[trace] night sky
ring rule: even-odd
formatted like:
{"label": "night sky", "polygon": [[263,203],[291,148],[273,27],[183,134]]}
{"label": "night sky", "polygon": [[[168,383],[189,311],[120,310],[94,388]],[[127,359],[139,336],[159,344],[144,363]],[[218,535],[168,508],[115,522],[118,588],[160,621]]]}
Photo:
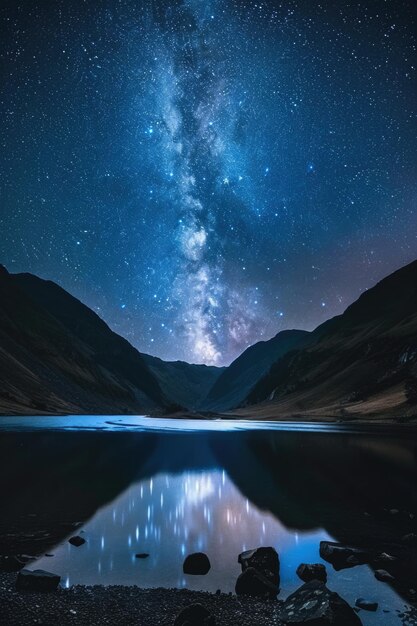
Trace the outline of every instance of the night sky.
{"label": "night sky", "polygon": [[250,344],[292,327],[309,329],[345,309],[363,291],[385,275],[417,257],[417,150],[416,21],[414,0],[319,1],[173,0],[66,0],[21,2],[14,0],[0,3],[1,94],[0,99],[0,259],[11,272],[28,271],[56,281],[82,300],[142,351],[165,358],[226,365]]}

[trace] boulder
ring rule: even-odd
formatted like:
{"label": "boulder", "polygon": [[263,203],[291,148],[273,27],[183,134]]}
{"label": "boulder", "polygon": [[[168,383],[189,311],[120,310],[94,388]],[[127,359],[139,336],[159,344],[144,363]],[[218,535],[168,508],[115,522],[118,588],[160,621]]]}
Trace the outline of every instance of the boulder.
{"label": "boulder", "polygon": [[377,580],[384,582],[391,582],[395,580],[394,576],[390,574],[390,573],[383,569],[376,569],[374,573]]}
{"label": "boulder", "polygon": [[204,553],[198,552],[200,553],[194,553],[187,556],[183,564],[183,571],[185,574],[198,575],[203,575],[207,574],[211,567],[211,565],[207,555]]}
{"label": "boulder", "polygon": [[381,553],[375,557],[374,562],[375,563],[391,563],[397,561],[397,558],[385,552]]}
{"label": "boulder", "polygon": [[322,564],[318,563],[314,564],[307,564],[303,563],[298,566],[296,572],[299,578],[304,582],[309,582],[313,580],[318,580],[327,583],[327,574],[326,567]]}
{"label": "boulder", "polygon": [[279,586],[280,580],[280,565],[278,553],[276,551],[273,547],[259,547],[259,548],[243,552],[239,554],[238,561],[241,565],[242,571],[243,574],[248,568],[254,568],[277,587]]}
{"label": "boulder", "polygon": [[193,604],[183,609],[175,619],[174,626],[215,626],[216,622],[210,611],[200,604]]}
{"label": "boulder", "polygon": [[40,569],[31,571],[32,570],[22,569],[18,574],[16,582],[16,588],[19,592],[25,590],[29,591],[48,592],[57,590],[60,580],[60,576]]}
{"label": "boulder", "polygon": [[80,536],[73,536],[68,540],[70,544],[75,546],[78,547],[79,547],[85,543],[86,543],[86,540]]}
{"label": "boulder", "polygon": [[370,562],[371,556],[368,551],[362,549],[345,546],[341,544],[324,541],[320,541],[320,554],[321,558],[332,564],[334,569],[337,571],[345,568],[349,568]]}
{"label": "boulder", "polygon": [[305,584],[288,597],[284,603],[280,606],[277,612],[277,617],[281,620],[288,626],[307,626],[310,624],[316,626],[360,626],[362,623],[359,617],[349,604],[336,593],[329,590],[323,582],[315,580]]}
{"label": "boulder", "polygon": [[408,533],[401,538],[402,543],[413,547],[417,547],[417,534],[415,533]]}
{"label": "boulder", "polygon": [[237,595],[244,595],[272,599],[276,597],[279,592],[279,589],[277,585],[273,583],[271,579],[266,577],[256,569],[252,567],[248,567],[240,574],[236,582],[235,589]]}
{"label": "boulder", "polygon": [[376,611],[378,607],[378,603],[376,602],[367,600],[363,598],[358,598],[355,603],[355,606],[364,610],[369,611]]}

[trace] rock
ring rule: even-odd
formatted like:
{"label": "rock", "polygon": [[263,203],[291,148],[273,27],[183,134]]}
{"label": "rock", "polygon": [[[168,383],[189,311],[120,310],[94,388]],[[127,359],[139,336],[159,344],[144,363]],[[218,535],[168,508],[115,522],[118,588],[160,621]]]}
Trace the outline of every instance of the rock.
{"label": "rock", "polygon": [[60,576],[43,570],[32,570],[22,569],[18,574],[16,582],[16,590],[21,591],[25,590],[32,591],[38,591],[47,592],[56,590],[60,581]]}
{"label": "rock", "polygon": [[358,598],[355,603],[356,606],[364,610],[371,611],[376,611],[378,607],[378,603],[376,602],[369,601],[365,599],[361,598]]}
{"label": "rock", "polygon": [[137,559],[145,559],[149,557],[149,554],[147,553],[139,553],[135,554],[135,556]]}
{"label": "rock", "polygon": [[249,568],[253,568],[260,573],[271,582],[278,587],[280,582],[280,565],[278,553],[276,551],[273,547],[259,547],[259,548],[243,552],[238,556],[238,561],[241,565],[242,573]]}
{"label": "rock", "polygon": [[286,626],[307,626],[310,624],[316,626],[360,626],[362,623],[359,617],[346,601],[341,598],[338,594],[329,590],[323,582],[315,580],[305,584],[288,597],[284,603],[280,606],[277,612],[277,617],[283,621]]}
{"label": "rock", "polygon": [[303,563],[298,566],[296,572],[299,578],[304,582],[309,582],[313,580],[318,580],[327,583],[327,574],[326,567],[322,564],[317,563],[315,564],[307,564]]}
{"label": "rock", "polygon": [[385,582],[391,582],[395,580],[394,575],[393,577],[390,573],[383,569],[377,569],[379,570],[375,570],[375,578],[380,581]]}
{"label": "rock", "polygon": [[78,547],[79,547],[85,543],[86,543],[86,540],[83,538],[79,536],[73,536],[68,540],[70,544],[75,546]]}
{"label": "rock", "polygon": [[401,542],[407,545],[417,547],[417,534],[413,533],[410,533],[405,535],[401,538]]}
{"label": "rock", "polygon": [[367,563],[372,559],[369,552],[358,548],[354,548],[331,542],[321,541],[320,544],[320,557],[332,564],[336,571],[346,568],[348,568]]}
{"label": "rock", "polygon": [[36,558],[28,555],[0,555],[0,571],[7,572],[16,572],[20,570],[25,567],[25,565]]}
{"label": "rock", "polygon": [[397,560],[397,558],[387,553],[383,552],[381,553],[375,557],[374,562],[377,563],[386,563],[393,562]]}
{"label": "rock", "polygon": [[252,567],[248,567],[240,574],[236,582],[235,590],[237,595],[243,595],[260,597],[265,598],[275,598],[279,592],[279,589],[277,585],[273,583],[271,579],[266,577],[256,569]]}
{"label": "rock", "polygon": [[206,554],[200,552],[198,553],[194,553],[187,556],[183,564],[183,571],[185,574],[198,575],[203,575],[207,574],[211,567],[210,562]]}
{"label": "rock", "polygon": [[175,619],[174,626],[215,626],[216,622],[210,611],[200,604],[192,604],[181,611]]}

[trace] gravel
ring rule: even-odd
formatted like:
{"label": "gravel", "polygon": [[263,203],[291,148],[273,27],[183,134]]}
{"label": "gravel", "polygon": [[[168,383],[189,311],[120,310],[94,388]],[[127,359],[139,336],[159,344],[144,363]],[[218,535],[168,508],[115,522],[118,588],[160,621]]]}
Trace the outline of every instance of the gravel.
{"label": "gravel", "polygon": [[0,573],[0,607],[1,623],[8,626],[27,624],[41,624],[45,626],[62,626],[78,624],[91,626],[108,624],[146,626],[172,626],[177,615],[184,607],[194,603],[199,603],[209,609],[219,626],[282,626],[275,613],[279,601],[265,602],[249,598],[239,598],[234,595],[171,589],[144,589],[134,586],[76,586],[50,593],[18,592],[15,589],[16,574]]}

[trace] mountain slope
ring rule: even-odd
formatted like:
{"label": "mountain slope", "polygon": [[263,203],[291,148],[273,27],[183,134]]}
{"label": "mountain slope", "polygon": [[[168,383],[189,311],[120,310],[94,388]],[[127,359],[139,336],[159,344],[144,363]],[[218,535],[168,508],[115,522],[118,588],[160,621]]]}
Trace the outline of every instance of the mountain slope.
{"label": "mountain slope", "polygon": [[410,416],[416,415],[417,401],[417,260],[392,274],[367,291],[341,315],[320,326],[312,333],[308,346],[283,358],[260,380],[246,398],[244,403],[250,405],[261,403],[256,410],[260,415],[273,417],[295,415],[337,415],[345,419],[352,419],[363,414]]}
{"label": "mountain slope", "polygon": [[299,330],[288,330],[279,333],[270,340],[258,342],[245,350],[218,378],[202,403],[202,407],[207,410],[226,410],[238,406],[250,392],[256,384],[268,371],[273,363],[277,361],[289,352],[302,346],[309,340],[310,332]]}
{"label": "mountain slope", "polygon": [[28,274],[12,275],[0,266],[0,410],[4,413],[71,413],[94,412],[107,413],[139,412],[166,408],[169,402],[139,352],[124,339],[115,334],[96,314],[57,285]]}
{"label": "mountain slope", "polygon": [[151,355],[141,354],[144,360],[158,381],[160,386],[166,395],[174,402],[191,410],[195,410],[200,408],[202,398],[205,398],[210,389],[215,383],[219,377],[227,369],[223,367],[190,364],[182,361],[177,361],[167,362]]}

